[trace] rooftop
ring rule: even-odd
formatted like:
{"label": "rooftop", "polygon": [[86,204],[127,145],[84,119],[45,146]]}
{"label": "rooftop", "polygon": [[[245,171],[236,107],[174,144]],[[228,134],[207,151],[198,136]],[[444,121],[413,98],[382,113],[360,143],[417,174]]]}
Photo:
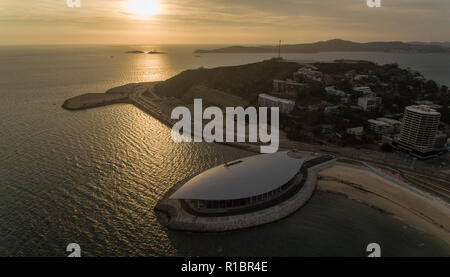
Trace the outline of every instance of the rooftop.
{"label": "rooftop", "polygon": [[295,104],[295,102],[291,100],[281,98],[277,97],[267,94],[259,94],[258,96],[262,98],[264,98],[272,101],[279,102],[287,104]]}
{"label": "rooftop", "polygon": [[401,121],[396,120],[387,118],[385,118],[381,117],[383,118],[378,118],[375,120],[385,122],[389,124],[395,125],[396,124],[401,124]]}
{"label": "rooftop", "polygon": [[406,107],[407,110],[418,113],[422,114],[431,115],[439,115],[441,114],[427,105],[412,105],[414,106],[410,106]]}
{"label": "rooftop", "polygon": [[385,122],[373,119],[369,119],[368,122],[379,126],[389,126],[391,125]]}
{"label": "rooftop", "polygon": [[212,200],[230,200],[246,198],[256,196],[274,190],[288,182],[297,174],[305,160],[303,157],[296,157],[286,152],[280,152],[272,154],[265,154],[252,156],[221,165],[208,170],[194,177],[188,181],[171,196],[170,199]]}

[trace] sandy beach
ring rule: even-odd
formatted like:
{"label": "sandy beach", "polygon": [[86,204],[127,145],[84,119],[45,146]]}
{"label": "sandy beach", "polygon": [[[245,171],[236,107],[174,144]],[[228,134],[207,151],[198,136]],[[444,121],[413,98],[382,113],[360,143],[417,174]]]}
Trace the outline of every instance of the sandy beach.
{"label": "sandy beach", "polygon": [[450,244],[450,205],[443,200],[431,195],[418,190],[410,185],[388,177],[376,169],[359,167],[337,163],[336,165],[320,172],[317,189],[324,191],[332,192],[345,195],[350,199],[363,203],[381,210],[401,220],[410,226],[417,229],[435,235]]}

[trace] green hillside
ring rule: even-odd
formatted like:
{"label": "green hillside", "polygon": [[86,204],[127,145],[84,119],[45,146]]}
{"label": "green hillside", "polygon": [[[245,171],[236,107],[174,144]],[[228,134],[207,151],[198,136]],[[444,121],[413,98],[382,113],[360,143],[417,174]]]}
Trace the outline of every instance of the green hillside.
{"label": "green hillside", "polygon": [[261,62],[250,64],[236,66],[222,67],[207,69],[201,68],[193,70],[187,70],[165,81],[158,84],[155,89],[156,93],[166,96],[173,96],[179,98],[183,98],[187,93],[192,94],[191,88],[200,86],[216,90],[243,98],[253,104],[257,99],[257,95],[271,90],[273,80],[291,78],[292,74],[299,68],[298,64],[293,62],[283,62],[275,60],[269,60]]}

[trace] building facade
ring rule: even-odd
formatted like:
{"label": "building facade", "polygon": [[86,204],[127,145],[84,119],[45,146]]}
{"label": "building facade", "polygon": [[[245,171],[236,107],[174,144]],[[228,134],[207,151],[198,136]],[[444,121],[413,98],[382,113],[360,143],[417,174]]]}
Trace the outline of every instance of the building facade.
{"label": "building facade", "polygon": [[440,119],[440,113],[426,105],[418,105],[414,106],[409,106],[405,109],[399,141],[399,145],[405,149],[414,151],[427,157],[427,153],[431,153],[434,151],[435,141]]}
{"label": "building facade", "polygon": [[385,122],[377,120],[371,119],[368,120],[369,125],[369,129],[371,130],[375,133],[381,135],[389,134],[393,133],[393,126]]}
{"label": "building facade", "polygon": [[380,97],[359,97],[358,100],[358,106],[359,106],[365,111],[374,111],[380,108],[382,103],[382,98]]}
{"label": "building facade", "polygon": [[281,98],[266,94],[259,94],[258,97],[258,105],[261,107],[279,107],[280,111],[280,113],[287,114],[293,111],[293,110],[295,106],[295,101],[290,100]]}
{"label": "building facade", "polygon": [[188,180],[175,192],[169,198],[173,200],[178,200],[190,210],[196,212],[204,214],[231,213],[242,211],[263,205],[282,196],[294,186],[301,185],[304,180],[304,176],[301,170],[305,159],[299,155],[286,152],[279,152],[272,154],[256,155],[227,163],[208,170]]}
{"label": "building facade", "polygon": [[378,118],[375,120],[379,121],[384,122],[392,126],[393,128],[393,133],[399,133],[401,130],[401,121],[396,120],[388,118],[387,118],[381,117],[383,118]]}

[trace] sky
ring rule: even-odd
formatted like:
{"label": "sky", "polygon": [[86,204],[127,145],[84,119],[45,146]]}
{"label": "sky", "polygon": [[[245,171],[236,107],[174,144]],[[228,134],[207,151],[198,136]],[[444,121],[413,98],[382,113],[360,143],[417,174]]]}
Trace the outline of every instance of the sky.
{"label": "sky", "polygon": [[[14,45],[23,44],[275,44],[280,39],[285,43],[305,43],[338,38],[360,42],[377,41],[450,41],[450,0],[381,0],[381,8],[369,8],[365,0],[127,0],[80,0],[80,7],[69,7],[66,0],[0,0],[0,44]],[[139,1],[153,1],[148,9],[139,5]],[[156,14],[150,14],[155,12],[154,5],[158,7]],[[135,1],[136,5],[130,5],[129,1]]]}

